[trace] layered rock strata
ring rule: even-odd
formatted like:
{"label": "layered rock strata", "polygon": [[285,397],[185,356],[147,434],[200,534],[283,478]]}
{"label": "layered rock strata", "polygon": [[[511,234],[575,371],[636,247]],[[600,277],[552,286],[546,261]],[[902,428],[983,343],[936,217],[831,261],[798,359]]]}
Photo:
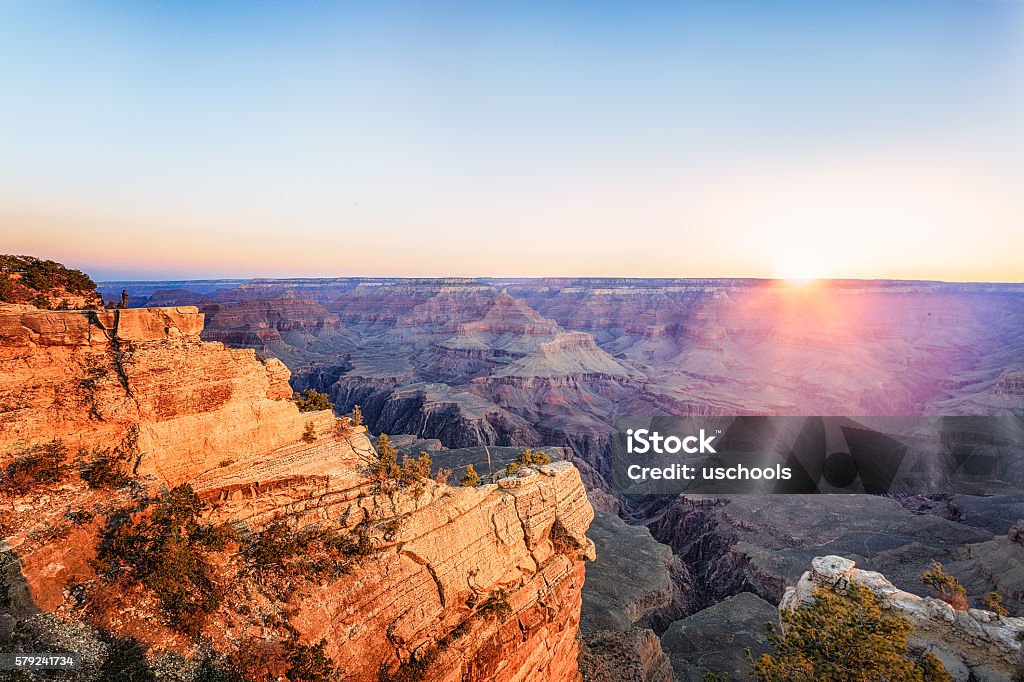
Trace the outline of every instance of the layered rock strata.
{"label": "layered rock strata", "polygon": [[[593,557],[593,543],[584,535],[594,514],[577,470],[568,462],[555,462],[525,476],[475,488],[455,488],[426,479],[414,488],[383,492],[367,473],[377,456],[364,429],[339,422],[329,411],[300,413],[290,398],[289,372],[280,362],[199,339],[204,317],[193,307],[107,311],[40,311],[24,306],[0,308],[0,467],[5,467],[26,447],[59,439],[70,451],[115,448],[131,457],[134,474],[154,491],[188,482],[209,504],[208,521],[232,523],[246,538],[272,520],[284,518],[293,530],[313,528],[363,534],[370,548],[335,579],[317,582],[299,575],[300,592],[285,603],[269,601],[230,555],[222,560],[228,603],[247,602],[245,611],[229,605],[212,614],[202,634],[217,651],[229,652],[243,641],[273,641],[282,634],[266,624],[284,619],[302,643],[326,642],[326,652],[354,681],[415,673],[425,680],[551,680],[577,677],[578,633],[585,560]],[[132,504],[127,492],[97,493],[75,477],[26,495],[0,496],[4,508],[5,584],[10,585],[11,618],[42,611],[72,621],[79,615],[71,586],[95,580],[92,564],[101,530],[120,504]],[[105,625],[138,640],[151,655],[176,651],[187,658],[199,655],[194,645],[166,628],[148,607],[153,597],[132,590],[111,596],[117,617]],[[87,522],[69,524],[65,514],[79,508],[97,511]]]}

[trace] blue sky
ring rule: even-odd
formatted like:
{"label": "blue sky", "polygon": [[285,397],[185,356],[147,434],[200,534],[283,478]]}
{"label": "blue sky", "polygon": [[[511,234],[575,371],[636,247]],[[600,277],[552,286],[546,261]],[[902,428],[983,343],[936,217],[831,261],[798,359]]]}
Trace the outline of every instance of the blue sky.
{"label": "blue sky", "polygon": [[488,3],[59,2],[10,0],[0,3],[0,225],[6,250],[54,257],[104,277],[303,275],[547,275],[864,277],[1024,280],[1024,198],[1024,4],[1013,0],[894,2],[766,2],[714,0],[664,2]]}

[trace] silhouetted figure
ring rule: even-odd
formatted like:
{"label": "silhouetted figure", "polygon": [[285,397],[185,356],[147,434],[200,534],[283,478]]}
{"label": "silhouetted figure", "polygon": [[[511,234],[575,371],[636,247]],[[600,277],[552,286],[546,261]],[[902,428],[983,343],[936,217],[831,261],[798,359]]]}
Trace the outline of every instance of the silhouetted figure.
{"label": "silhouetted figure", "polygon": [[119,307],[122,309],[128,308],[128,293],[126,289],[122,290],[120,303]]}

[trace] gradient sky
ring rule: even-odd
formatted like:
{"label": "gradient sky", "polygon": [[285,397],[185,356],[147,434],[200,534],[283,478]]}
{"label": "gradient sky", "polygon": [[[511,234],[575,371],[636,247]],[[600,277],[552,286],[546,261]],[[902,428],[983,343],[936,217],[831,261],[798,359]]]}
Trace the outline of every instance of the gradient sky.
{"label": "gradient sky", "polygon": [[238,276],[495,275],[882,277],[1024,282],[1024,3],[1020,0],[944,0],[857,2],[720,0],[442,3],[208,2],[0,0],[0,251],[46,256],[84,269],[100,279]]}

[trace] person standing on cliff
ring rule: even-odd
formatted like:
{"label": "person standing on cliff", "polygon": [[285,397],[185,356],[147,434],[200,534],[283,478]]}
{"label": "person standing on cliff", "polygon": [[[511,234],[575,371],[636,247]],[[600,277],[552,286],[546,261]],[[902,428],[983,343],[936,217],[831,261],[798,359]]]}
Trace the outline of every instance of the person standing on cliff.
{"label": "person standing on cliff", "polygon": [[123,289],[121,293],[121,299],[120,303],[119,308],[124,309],[128,308],[128,293],[126,289]]}

